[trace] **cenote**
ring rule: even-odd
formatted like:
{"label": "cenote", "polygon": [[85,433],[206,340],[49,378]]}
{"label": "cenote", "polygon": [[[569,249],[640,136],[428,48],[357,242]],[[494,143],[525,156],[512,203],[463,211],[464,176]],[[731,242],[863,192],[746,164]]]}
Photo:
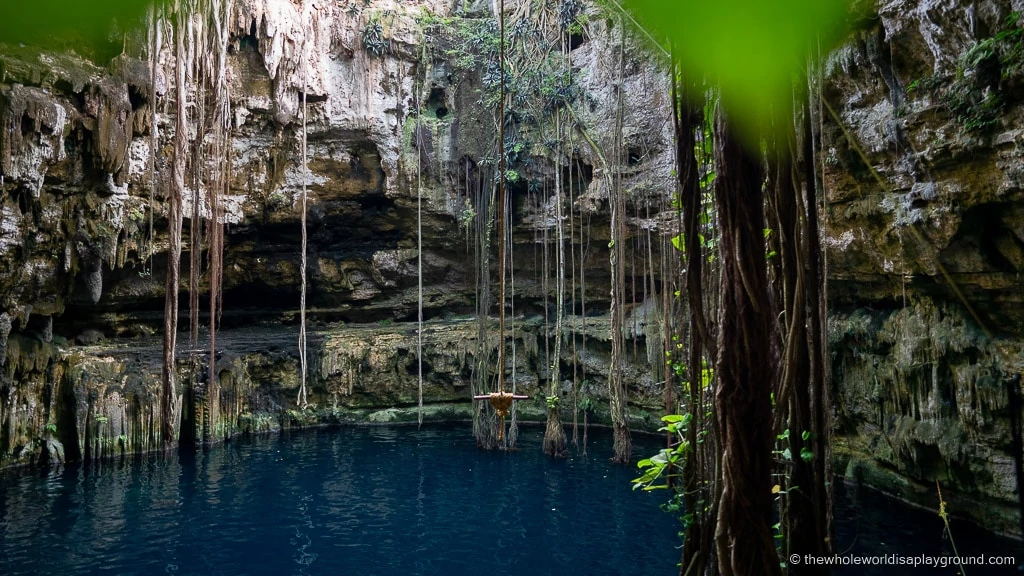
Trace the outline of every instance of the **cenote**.
{"label": "cenote", "polygon": [[[204,451],[163,457],[146,456],[39,473],[12,471],[0,480],[0,574],[441,574],[667,575],[677,573],[679,537],[677,520],[660,509],[666,493],[631,490],[635,468],[610,464],[606,457],[612,438],[606,429],[588,431],[589,454],[551,460],[540,451],[541,428],[522,428],[519,452],[479,451],[468,426],[438,425],[428,427],[357,427],[327,428],[245,438]],[[839,547],[851,554],[945,555],[951,553],[937,515],[901,506],[873,492],[838,491],[836,516]],[[965,526],[955,531],[962,554],[1007,554],[1010,543]],[[837,569],[836,574],[913,574],[913,568],[882,567],[873,569]],[[660,438],[638,435],[633,439],[638,451],[657,451]],[[1017,573],[1013,567],[984,574]]]}
{"label": "cenote", "polygon": [[[47,0],[7,3],[0,21],[0,574],[385,574],[781,576],[916,574],[951,554],[973,559],[962,575],[1015,573],[1024,558],[1024,162],[1024,0],[789,0],[730,2],[699,0]],[[521,434],[515,450],[500,449],[513,412]],[[584,425],[590,430],[586,455],[574,439]],[[809,566],[836,553],[839,566]]]}

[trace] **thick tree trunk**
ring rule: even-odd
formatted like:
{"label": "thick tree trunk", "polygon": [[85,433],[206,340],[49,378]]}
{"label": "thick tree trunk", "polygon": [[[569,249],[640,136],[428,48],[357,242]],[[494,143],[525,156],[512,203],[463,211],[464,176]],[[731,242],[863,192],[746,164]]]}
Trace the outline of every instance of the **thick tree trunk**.
{"label": "thick tree trunk", "polygon": [[763,193],[761,173],[757,159],[744,148],[724,117],[720,115],[715,124],[716,188],[721,231],[721,303],[716,365],[717,385],[715,408],[721,445],[721,492],[717,519],[716,540],[719,569],[724,576],[779,575],[781,571],[772,536],[771,451],[771,412],[770,397],[775,370],[769,339],[773,321],[770,312],[765,259]]}

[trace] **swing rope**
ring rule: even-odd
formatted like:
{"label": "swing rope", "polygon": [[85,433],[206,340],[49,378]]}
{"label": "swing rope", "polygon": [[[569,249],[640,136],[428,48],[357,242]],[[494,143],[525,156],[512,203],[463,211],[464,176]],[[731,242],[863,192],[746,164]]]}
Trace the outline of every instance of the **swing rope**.
{"label": "swing rope", "polygon": [[497,205],[498,209],[497,218],[499,245],[498,259],[500,263],[499,286],[499,335],[498,358],[498,391],[485,395],[473,396],[477,400],[489,400],[499,418],[500,425],[497,438],[499,442],[504,441],[505,417],[510,414],[513,401],[529,397],[504,391],[505,356],[505,285],[506,271],[505,254],[506,248],[505,227],[505,180],[506,168],[505,133],[505,84],[506,80],[505,61],[505,27],[504,0],[499,0],[499,66],[501,77],[499,85],[499,169]]}

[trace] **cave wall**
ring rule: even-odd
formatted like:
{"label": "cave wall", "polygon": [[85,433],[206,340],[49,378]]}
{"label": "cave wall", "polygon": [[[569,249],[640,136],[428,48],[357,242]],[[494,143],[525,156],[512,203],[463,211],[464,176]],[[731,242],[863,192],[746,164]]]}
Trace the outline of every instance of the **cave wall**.
{"label": "cave wall", "polygon": [[[937,509],[936,481],[953,494],[950,512],[972,518],[997,532],[1019,534],[1007,380],[1022,370],[1024,229],[1022,100],[1019,1],[896,1],[856,3],[853,32],[827,58],[823,72],[824,95],[842,121],[842,127],[823,110],[823,170],[826,187],[825,222],[830,304],[829,337],[833,371],[836,469],[851,481],[869,484],[928,508]],[[849,142],[845,129],[862,150],[867,162]]]}

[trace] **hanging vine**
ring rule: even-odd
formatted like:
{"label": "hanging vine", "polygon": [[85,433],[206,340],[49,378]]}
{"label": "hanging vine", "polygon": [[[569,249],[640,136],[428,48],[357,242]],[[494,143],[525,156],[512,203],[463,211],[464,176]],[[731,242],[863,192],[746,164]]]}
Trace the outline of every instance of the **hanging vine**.
{"label": "hanging vine", "polygon": [[[557,275],[556,280],[556,314],[554,336],[554,349],[550,361],[550,384],[547,399],[547,418],[543,446],[544,452],[550,456],[563,457],[566,453],[566,436],[559,417],[559,409],[561,378],[560,370],[563,333],[565,283],[565,245],[564,222],[562,211],[563,202],[561,170],[558,166],[555,171],[555,190],[556,250]],[[555,115],[556,140],[559,144],[556,153],[556,167],[561,160],[561,113]]]}
{"label": "hanging vine", "polygon": [[[301,197],[301,249],[300,272],[300,320],[299,343],[300,375],[300,386],[296,403],[303,411],[308,407],[307,384],[307,342],[306,319],[307,284],[307,164],[308,160],[307,151],[307,114],[308,110],[307,101],[307,46],[304,40],[302,48],[302,112],[301,135],[301,178],[302,182]],[[303,2],[302,13],[305,19],[306,13],[305,2]]]}
{"label": "hanging vine", "polygon": [[[615,154],[614,175],[610,192],[611,218],[610,243],[611,293],[611,329],[612,351],[609,373],[609,390],[611,414],[613,429],[613,463],[628,463],[631,459],[631,441],[626,414],[628,395],[623,372],[623,358],[625,318],[625,231],[625,200],[622,188],[622,160],[621,148],[623,107],[622,90],[618,90],[613,150]],[[624,74],[624,48],[625,36],[620,22],[619,52],[617,70],[619,75],[618,82],[621,87]]]}
{"label": "hanging vine", "polygon": [[185,45],[188,10],[180,0],[174,4],[173,19],[175,42],[175,80],[176,120],[173,141],[174,156],[172,164],[172,181],[167,200],[167,211],[169,242],[167,270],[165,288],[163,359],[163,383],[161,393],[161,435],[163,446],[170,447],[176,439],[175,428],[178,412],[176,359],[179,271],[181,252],[182,212],[182,199],[185,187],[187,144],[187,125],[186,56]]}

